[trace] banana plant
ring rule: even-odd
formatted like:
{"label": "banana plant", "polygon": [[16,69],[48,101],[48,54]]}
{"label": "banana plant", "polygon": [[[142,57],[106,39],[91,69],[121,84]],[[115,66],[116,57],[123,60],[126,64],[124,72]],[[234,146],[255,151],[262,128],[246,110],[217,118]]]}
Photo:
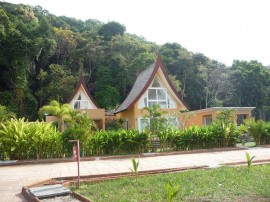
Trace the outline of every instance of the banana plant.
{"label": "banana plant", "polygon": [[171,181],[169,181],[166,186],[167,200],[168,202],[172,202],[173,200],[176,196],[180,190],[179,187],[179,185],[174,187]]}
{"label": "banana plant", "polygon": [[136,180],[136,182],[139,174],[138,168],[139,166],[139,160],[137,161],[133,158],[131,159],[133,168],[134,169],[130,168],[131,172],[135,175]]}
{"label": "banana plant", "polygon": [[246,154],[247,166],[248,170],[250,170],[253,162],[253,159],[256,157],[254,156],[251,157],[249,153],[250,152],[246,152]]}

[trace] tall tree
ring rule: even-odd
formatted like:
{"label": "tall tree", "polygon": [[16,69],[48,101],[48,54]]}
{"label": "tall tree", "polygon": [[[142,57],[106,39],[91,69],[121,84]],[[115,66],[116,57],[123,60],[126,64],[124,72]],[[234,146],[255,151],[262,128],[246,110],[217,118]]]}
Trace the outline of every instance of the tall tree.
{"label": "tall tree", "polygon": [[119,102],[120,101],[120,97],[119,93],[115,87],[111,86],[112,78],[111,70],[109,68],[105,67],[101,67],[97,70],[97,74],[99,75],[97,78],[96,84],[96,88],[95,97],[100,107],[102,107],[108,109],[114,109]]}
{"label": "tall tree", "polygon": [[230,79],[234,87],[233,96],[231,101],[232,105],[237,106],[243,106],[256,107],[256,110],[255,110],[257,118],[265,119],[265,109],[267,109],[270,104],[269,102],[270,84],[270,75],[269,70],[265,68],[262,64],[256,61],[249,61],[251,62],[235,60],[233,63],[230,76]]}

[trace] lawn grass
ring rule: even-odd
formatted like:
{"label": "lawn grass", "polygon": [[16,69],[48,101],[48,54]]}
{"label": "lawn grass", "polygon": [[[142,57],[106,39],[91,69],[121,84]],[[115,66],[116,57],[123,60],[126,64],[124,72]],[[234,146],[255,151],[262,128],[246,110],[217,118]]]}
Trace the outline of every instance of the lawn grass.
{"label": "lawn grass", "polygon": [[256,143],[254,142],[247,142],[243,145],[242,143],[237,143],[238,148],[240,146],[252,147],[255,147],[256,145]]}
{"label": "lawn grass", "polygon": [[108,201],[113,202],[124,202],[147,201],[157,202],[160,201],[167,201],[166,196],[166,184],[171,180],[173,185],[180,185],[180,190],[174,201],[270,201],[270,165],[263,165],[261,166],[253,166],[250,171],[245,167],[238,167],[234,168],[230,167],[222,167],[209,170],[190,170],[178,173],[163,174],[148,176],[140,176],[137,181],[132,178],[125,178],[97,183],[90,183],[81,185],[81,188],[76,190],[77,192],[96,202]]}

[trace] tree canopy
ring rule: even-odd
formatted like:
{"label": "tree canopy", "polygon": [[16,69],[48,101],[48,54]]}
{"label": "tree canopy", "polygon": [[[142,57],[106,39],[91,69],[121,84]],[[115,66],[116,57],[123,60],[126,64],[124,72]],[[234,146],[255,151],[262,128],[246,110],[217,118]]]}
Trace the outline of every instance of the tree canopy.
{"label": "tree canopy", "polygon": [[35,120],[38,116],[38,109],[55,99],[62,104],[66,103],[75,88],[78,81],[80,70],[84,75],[86,83],[92,95],[96,100],[99,106],[109,109],[113,109],[123,101],[130,91],[138,74],[154,62],[159,51],[168,71],[180,94],[190,106],[191,110],[217,106],[233,106],[237,107],[248,106],[253,106],[257,108],[256,114],[258,118],[269,119],[269,87],[270,83],[269,70],[257,61],[241,61],[235,60],[232,66],[228,67],[217,61],[212,60],[201,53],[192,53],[177,43],[167,43],[160,46],[141,37],[127,33],[125,26],[115,21],[104,23],[94,19],[84,21],[64,16],[57,17],[39,6],[33,7],[21,4],[16,5],[0,1],[0,104],[7,107],[19,117],[25,117],[30,120]]}

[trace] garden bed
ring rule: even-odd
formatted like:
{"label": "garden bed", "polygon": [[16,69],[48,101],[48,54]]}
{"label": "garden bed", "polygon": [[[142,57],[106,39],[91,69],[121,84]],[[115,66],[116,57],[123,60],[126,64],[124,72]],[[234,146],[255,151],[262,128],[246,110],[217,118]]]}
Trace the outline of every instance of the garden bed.
{"label": "garden bed", "polygon": [[72,189],[81,194],[94,201],[166,201],[166,185],[170,180],[174,186],[179,185],[180,189],[175,201],[256,201],[270,201],[270,165],[261,165],[259,166],[254,166],[249,170],[245,167],[239,167],[235,168],[231,167],[223,167],[215,169],[205,170],[189,170],[184,172],[154,175],[150,176],[139,176],[137,180],[131,177],[127,177],[115,180],[107,180],[102,182],[96,183],[97,181],[80,185],[80,189],[76,189],[73,185]]}

